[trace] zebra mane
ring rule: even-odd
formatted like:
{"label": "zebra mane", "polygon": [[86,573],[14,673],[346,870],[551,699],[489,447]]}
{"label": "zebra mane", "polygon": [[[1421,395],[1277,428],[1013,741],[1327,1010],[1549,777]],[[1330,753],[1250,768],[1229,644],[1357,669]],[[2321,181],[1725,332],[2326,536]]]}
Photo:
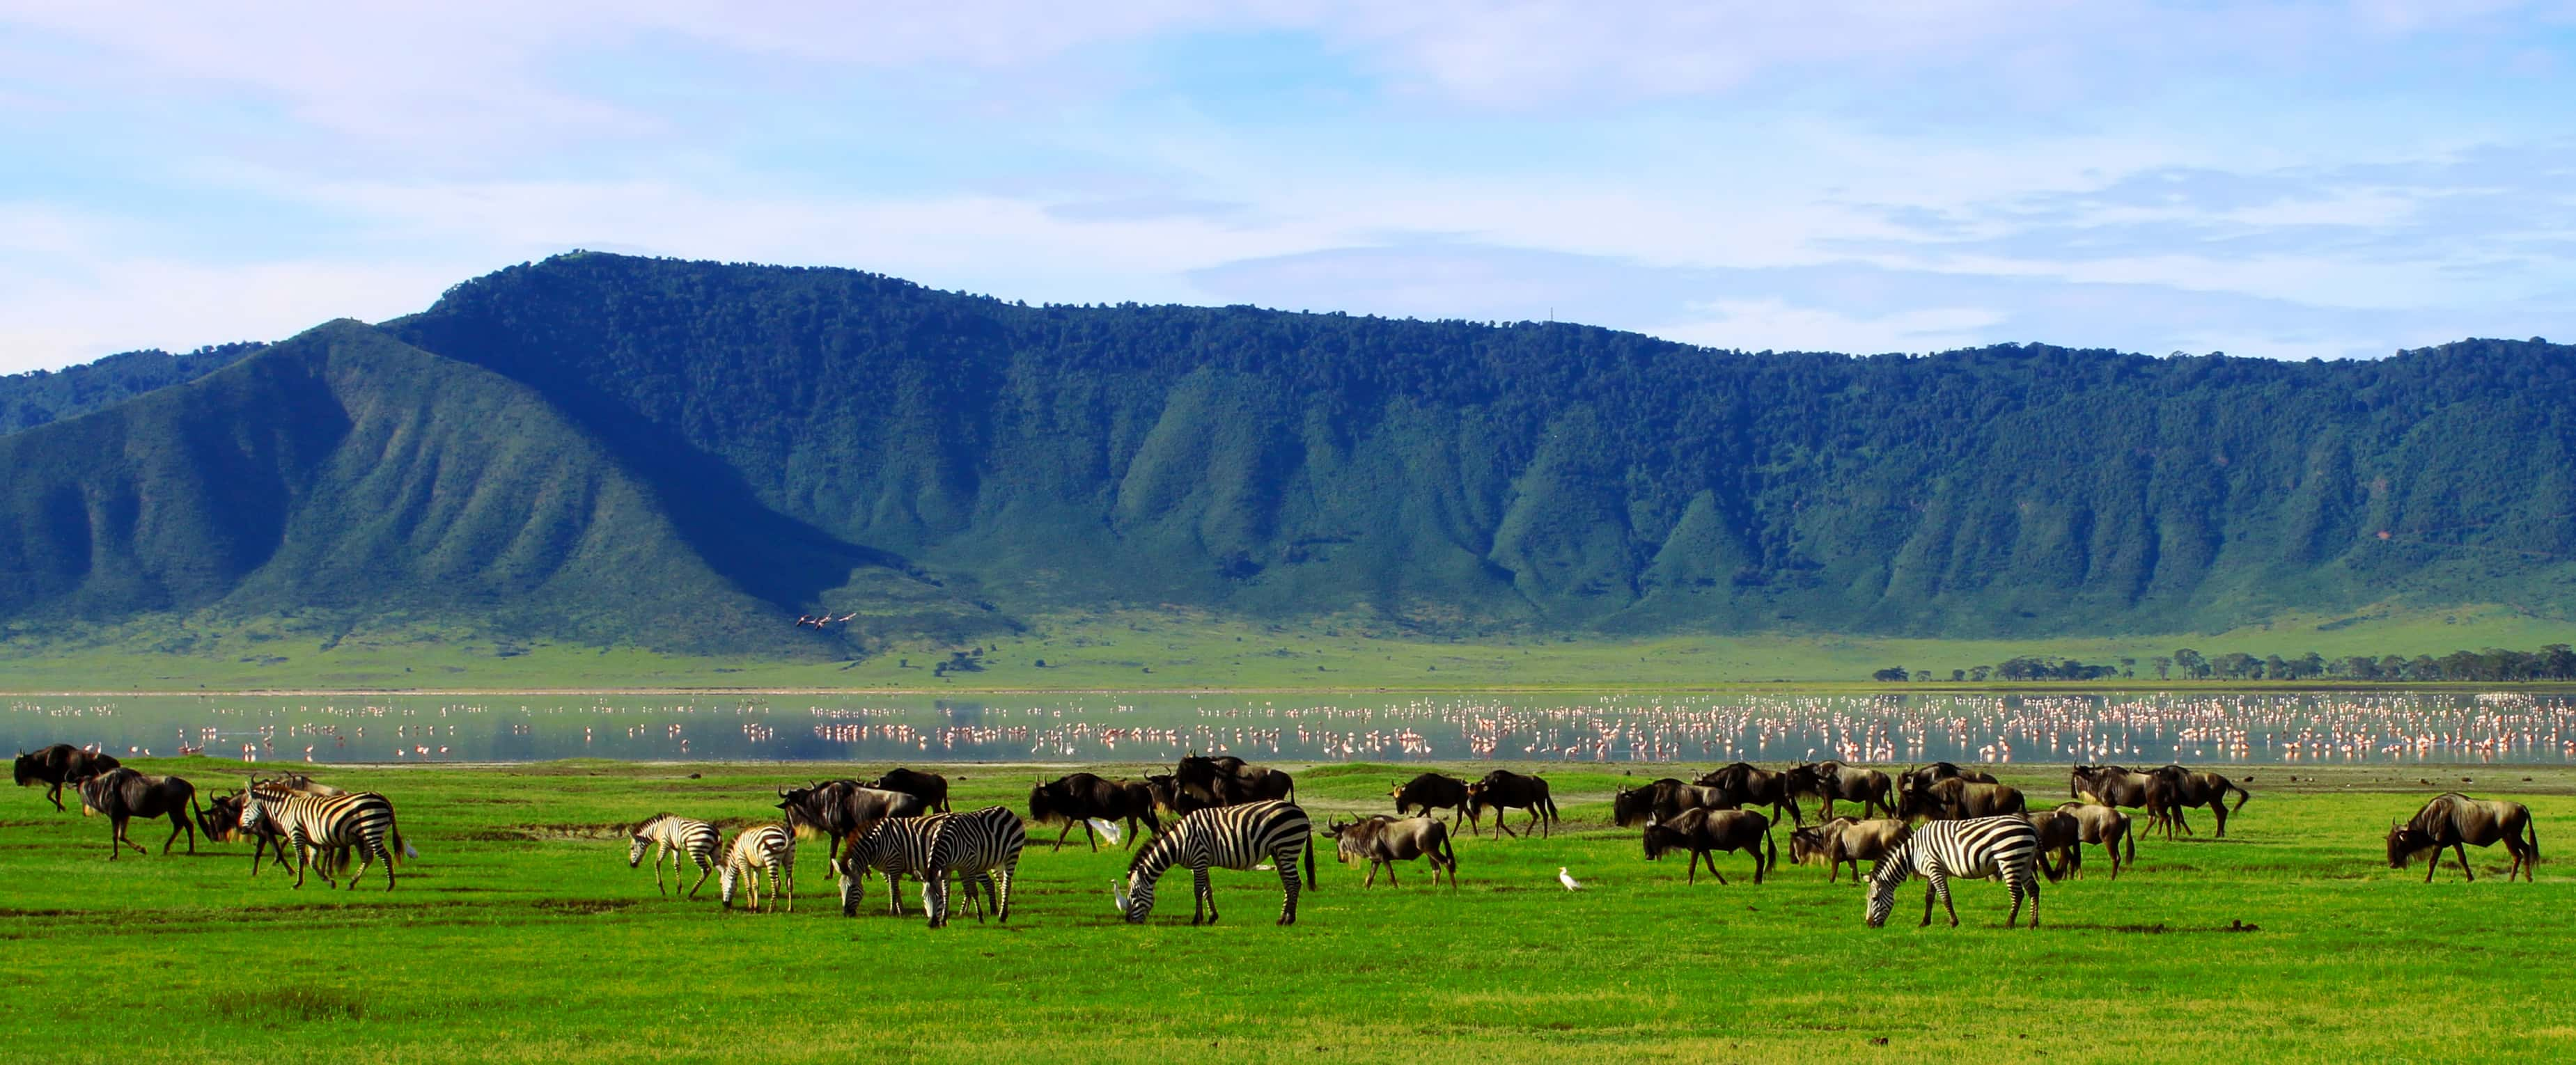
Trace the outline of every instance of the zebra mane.
{"label": "zebra mane", "polygon": [[[1146,864],[1150,857],[1161,855],[1166,850],[1178,846],[1173,842],[1178,836],[1179,823],[1175,822],[1172,828],[1155,835],[1144,844],[1137,847],[1135,854],[1131,857],[1127,870],[1131,878]],[[1167,859],[1164,864],[1167,868],[1170,863]]]}
{"label": "zebra mane", "polygon": [[666,812],[651,815],[628,831],[630,835],[641,835],[653,825],[677,815]]}

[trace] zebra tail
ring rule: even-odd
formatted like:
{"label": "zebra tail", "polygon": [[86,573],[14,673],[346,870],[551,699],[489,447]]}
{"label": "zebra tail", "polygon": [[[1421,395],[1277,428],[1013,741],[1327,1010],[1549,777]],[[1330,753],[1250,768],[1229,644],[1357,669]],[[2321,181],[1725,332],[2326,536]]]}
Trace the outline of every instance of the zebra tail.
{"label": "zebra tail", "polygon": [[1305,842],[1304,853],[1305,872],[1308,890],[1319,890],[1315,869],[1315,848],[1311,833]]}

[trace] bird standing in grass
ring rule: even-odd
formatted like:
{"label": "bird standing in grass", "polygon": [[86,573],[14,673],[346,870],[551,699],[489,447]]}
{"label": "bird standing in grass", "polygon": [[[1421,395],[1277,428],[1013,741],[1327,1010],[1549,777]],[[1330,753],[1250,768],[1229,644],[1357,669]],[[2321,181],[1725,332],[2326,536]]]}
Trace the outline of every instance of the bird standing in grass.
{"label": "bird standing in grass", "polygon": [[1560,867],[1558,877],[1561,884],[1569,891],[1576,891],[1585,890],[1584,886],[1569,874],[1567,867]]}

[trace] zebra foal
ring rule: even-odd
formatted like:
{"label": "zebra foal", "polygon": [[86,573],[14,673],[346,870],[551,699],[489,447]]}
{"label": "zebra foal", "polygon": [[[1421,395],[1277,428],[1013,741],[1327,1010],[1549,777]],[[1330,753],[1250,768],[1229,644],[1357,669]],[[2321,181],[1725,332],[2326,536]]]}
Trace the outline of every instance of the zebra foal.
{"label": "zebra foal", "polygon": [[770,878],[772,911],[778,910],[782,898],[788,913],[793,911],[794,885],[794,838],[784,826],[772,823],[749,827],[736,837],[726,857],[720,876],[720,899],[724,907],[731,909],[738,880],[744,884],[753,913],[760,910],[759,877],[764,870]]}
{"label": "zebra foal", "polygon": [[675,879],[684,874],[683,855],[697,865],[702,873],[688,890],[687,897],[693,899],[717,865],[719,832],[709,823],[662,813],[639,825],[631,834],[630,869],[638,866],[648,850],[654,851],[657,892],[667,896],[662,877],[663,860],[668,857]]}
{"label": "zebra foal", "polygon": [[1949,890],[1949,878],[2001,879],[2012,893],[2013,907],[2006,926],[2015,926],[2025,897],[2029,900],[2032,928],[2038,927],[2040,887],[2038,873],[2039,839],[2037,831],[2024,817],[2010,816],[1929,822],[1916,828],[1908,839],[1880,860],[1870,873],[1865,917],[1870,928],[1883,927],[1893,908],[1897,886],[1919,872],[1927,881],[1923,926],[1930,925],[1935,896],[1948,912],[1952,928],[1960,924]]}
{"label": "zebra foal", "polygon": [[1314,887],[1314,852],[1310,819],[1298,805],[1275,800],[1204,809],[1191,813],[1140,849],[1132,860],[1126,885],[1112,887],[1126,921],[1142,924],[1153,909],[1156,880],[1177,864],[1192,869],[1195,893],[1192,925],[1215,922],[1217,913],[1209,878],[1210,867],[1249,870],[1266,860],[1274,864],[1283,884],[1284,900],[1278,925],[1294,924],[1300,887],[1296,863],[1301,847],[1304,852],[1306,887]]}

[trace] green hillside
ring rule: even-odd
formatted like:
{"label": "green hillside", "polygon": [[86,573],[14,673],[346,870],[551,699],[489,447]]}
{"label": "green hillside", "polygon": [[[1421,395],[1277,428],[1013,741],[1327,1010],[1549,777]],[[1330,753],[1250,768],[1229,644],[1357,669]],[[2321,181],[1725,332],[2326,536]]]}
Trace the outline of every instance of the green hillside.
{"label": "green hillside", "polygon": [[[852,271],[724,265],[577,253],[467,281],[423,313],[374,327],[337,322],[199,375],[119,403],[0,436],[0,620],[23,655],[177,649],[258,665],[262,640],[483,647],[502,659],[530,645],[840,665],[884,651],[1036,640],[1083,617],[1186,617],[1208,634],[1280,625],[1431,646],[1574,638],[1628,645],[1689,638],[1902,641],[2109,641],[2385,620],[2400,628],[2453,607],[2513,620],[2516,647],[2576,628],[2576,349],[2537,342],[2470,341],[2352,364],[2137,355],[2020,345],[1915,357],[1719,351],[1573,325],[1403,321],[1232,308],[1021,306]],[[785,624],[816,609],[860,616],[828,634]]]}

